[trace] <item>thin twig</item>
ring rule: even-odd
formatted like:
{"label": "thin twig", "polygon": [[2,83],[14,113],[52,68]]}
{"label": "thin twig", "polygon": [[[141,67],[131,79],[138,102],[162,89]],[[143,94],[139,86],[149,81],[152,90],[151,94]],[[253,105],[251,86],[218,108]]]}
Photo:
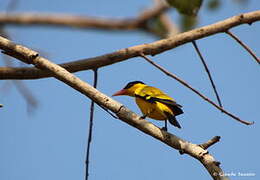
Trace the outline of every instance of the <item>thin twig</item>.
{"label": "thin twig", "polygon": [[135,20],[137,25],[136,27],[142,28],[144,24],[148,23],[149,21],[150,20],[161,15],[162,14],[168,9],[169,9],[169,7],[165,2],[161,1],[157,3],[155,3],[154,7],[153,7],[142,12]]}
{"label": "thin twig", "polygon": [[111,112],[106,108],[100,104],[98,104],[99,106],[100,107],[110,115],[114,118],[116,119],[120,119],[118,117]]}
{"label": "thin twig", "polygon": [[221,111],[234,119],[244,124],[249,125],[251,125],[255,122],[250,122],[242,120],[238,117],[230,113],[216,104],[212,101],[197,90],[192,87],[187,83],[186,82],[175,75],[171,73],[159,65],[154,62],[149,58],[147,57],[142,53],[140,53],[141,58],[142,57],[154,66],[160,70],[167,75],[173,78],[182,84],[186,87],[188,88],[198,95],[203,99],[208,102]]}
{"label": "thin twig", "polygon": [[26,85],[23,81],[19,80],[13,80],[13,83],[19,92],[25,100],[27,104],[27,111],[28,113],[32,113],[38,105],[39,104],[37,98],[32,92]]}
{"label": "thin twig", "polygon": [[[89,174],[89,163],[90,151],[90,147],[92,139],[93,119],[94,121],[94,104],[95,104],[93,100],[91,101],[90,110],[90,115],[89,128],[87,147],[86,158],[85,165],[86,163],[85,176],[85,180],[88,180]],[[94,71],[94,80],[93,87],[95,88],[97,87],[97,83],[98,75],[97,69],[92,70]]]}
{"label": "thin twig", "polygon": [[221,137],[220,136],[216,136],[206,142],[202,144],[198,145],[201,147],[206,150],[208,148],[218,142],[219,142],[219,141]]}
{"label": "thin twig", "polygon": [[9,0],[9,1],[6,8],[6,12],[10,13],[8,12],[12,11],[16,9],[18,4],[18,0]]}
{"label": "thin twig", "polygon": [[197,45],[196,41],[192,41],[192,43],[196,51],[199,56],[202,63],[205,69],[205,70],[207,73],[212,86],[218,102],[220,107],[222,108],[223,107],[221,101],[221,100],[217,91],[215,84],[213,80],[210,72],[208,67],[207,66],[206,62],[203,57]]}
{"label": "thin twig", "polygon": [[228,30],[227,29],[226,33],[239,43],[246,51],[248,51],[249,54],[255,59],[258,64],[260,64],[260,60],[252,50],[244,43],[235,35]]}

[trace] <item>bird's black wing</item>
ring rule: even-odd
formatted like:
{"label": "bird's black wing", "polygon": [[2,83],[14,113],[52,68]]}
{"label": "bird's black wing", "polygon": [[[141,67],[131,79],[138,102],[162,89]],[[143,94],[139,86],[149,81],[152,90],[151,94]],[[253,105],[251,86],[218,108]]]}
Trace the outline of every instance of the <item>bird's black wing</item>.
{"label": "bird's black wing", "polygon": [[168,106],[173,112],[175,116],[178,115],[182,114],[183,112],[181,108],[182,106],[176,103],[175,101],[167,99],[164,99],[153,97],[151,98],[150,99],[150,100],[156,102],[156,101],[164,104]]}

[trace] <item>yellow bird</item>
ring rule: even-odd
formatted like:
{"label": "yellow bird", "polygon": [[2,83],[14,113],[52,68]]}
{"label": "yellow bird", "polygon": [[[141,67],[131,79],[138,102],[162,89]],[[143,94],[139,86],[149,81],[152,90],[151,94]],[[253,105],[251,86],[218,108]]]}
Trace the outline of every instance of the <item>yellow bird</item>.
{"label": "yellow bird", "polygon": [[134,82],[129,82],[123,89],[113,94],[113,96],[117,96],[124,95],[135,97],[135,100],[137,104],[142,112],[143,116],[141,117],[144,118],[149,117],[156,120],[164,120],[165,122],[165,127],[162,129],[167,131],[167,119],[173,125],[179,128],[181,128],[180,124],[178,122],[175,117],[176,116],[182,114],[183,112],[181,108],[182,106],[176,103],[174,99],[170,97],[159,89],[151,86],[149,86],[144,83],[140,81],[132,81]]}

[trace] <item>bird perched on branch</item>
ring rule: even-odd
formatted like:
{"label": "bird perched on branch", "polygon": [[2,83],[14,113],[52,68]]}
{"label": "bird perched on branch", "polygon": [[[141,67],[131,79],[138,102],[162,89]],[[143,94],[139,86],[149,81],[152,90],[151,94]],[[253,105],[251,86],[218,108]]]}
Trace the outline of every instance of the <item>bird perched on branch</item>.
{"label": "bird perched on branch", "polygon": [[163,128],[163,130],[167,131],[167,120],[173,125],[179,128],[181,128],[180,124],[178,122],[175,117],[176,116],[182,114],[183,112],[181,108],[182,106],[176,103],[175,100],[163,92],[159,89],[151,86],[149,86],[144,83],[140,81],[132,81],[134,82],[129,82],[123,89],[113,94],[113,96],[117,96],[124,95],[135,97],[135,100],[137,104],[142,112],[143,116],[141,117],[144,118],[149,117],[156,120],[163,120],[165,121],[165,125]]}

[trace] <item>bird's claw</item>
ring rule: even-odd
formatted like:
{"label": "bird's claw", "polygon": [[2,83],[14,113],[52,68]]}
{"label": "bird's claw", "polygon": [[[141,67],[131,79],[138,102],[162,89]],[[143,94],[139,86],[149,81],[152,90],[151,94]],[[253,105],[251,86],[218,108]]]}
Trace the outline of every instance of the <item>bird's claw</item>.
{"label": "bird's claw", "polygon": [[167,132],[167,128],[166,127],[162,127],[161,129]]}
{"label": "bird's claw", "polygon": [[144,119],[148,116],[144,115],[140,117],[142,118],[143,119]]}

